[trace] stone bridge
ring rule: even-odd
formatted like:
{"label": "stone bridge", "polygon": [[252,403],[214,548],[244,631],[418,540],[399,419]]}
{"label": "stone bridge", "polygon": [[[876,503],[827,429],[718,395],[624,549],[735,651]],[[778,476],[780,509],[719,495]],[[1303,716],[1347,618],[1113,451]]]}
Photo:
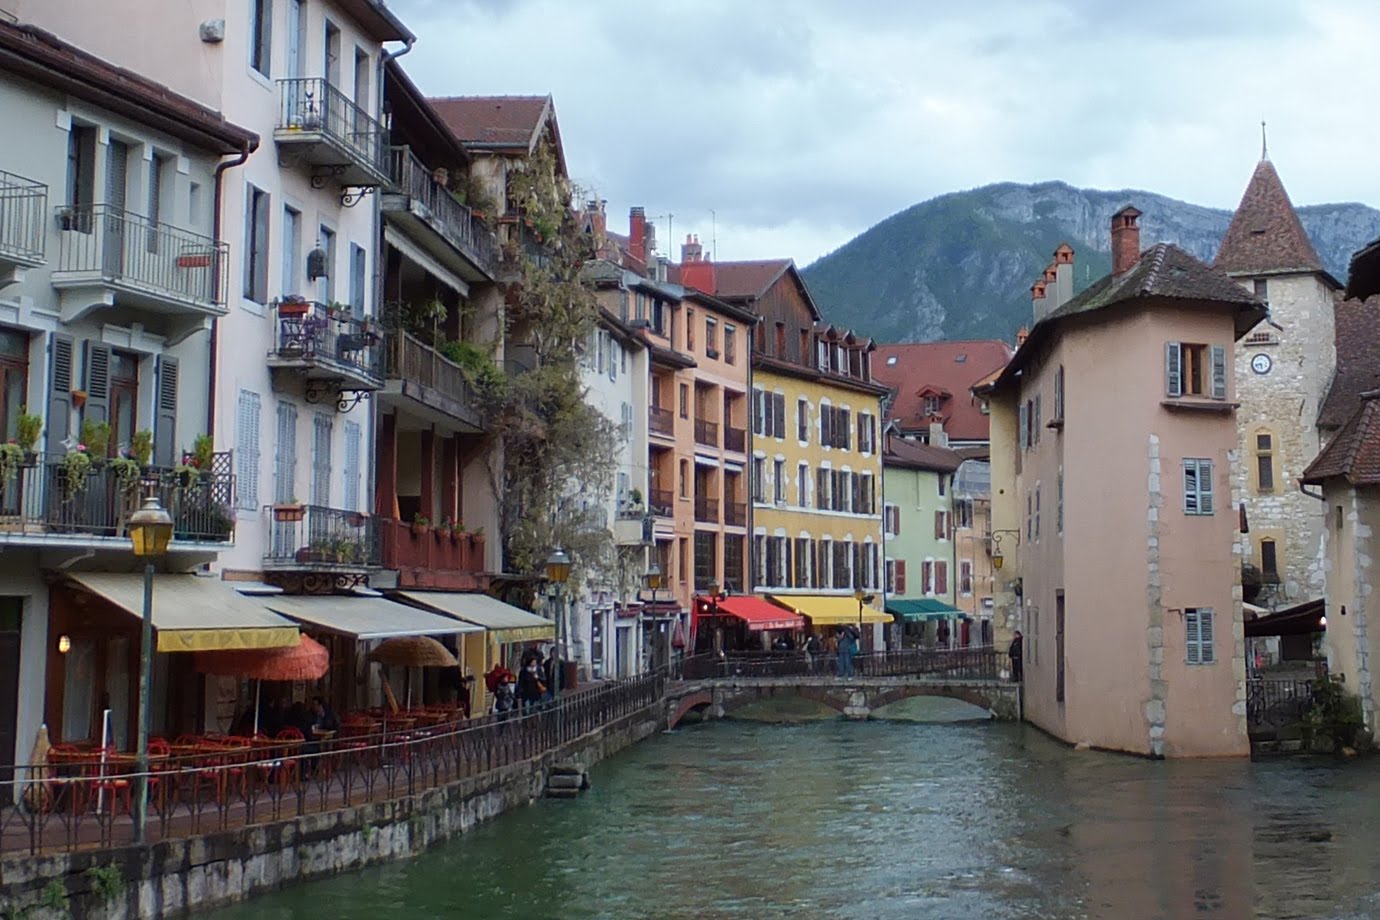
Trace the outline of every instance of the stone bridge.
{"label": "stone bridge", "polygon": [[986,710],[993,719],[1019,720],[1021,713],[1021,684],[993,678],[967,678],[936,675],[839,677],[798,675],[757,677],[729,676],[671,682],[667,687],[666,706],[667,726],[672,729],[688,714],[694,712],[711,719],[724,718],[743,706],[772,699],[801,698],[814,701],[838,712],[847,719],[869,719],[874,712],[892,703],[920,696],[942,697],[961,700]]}

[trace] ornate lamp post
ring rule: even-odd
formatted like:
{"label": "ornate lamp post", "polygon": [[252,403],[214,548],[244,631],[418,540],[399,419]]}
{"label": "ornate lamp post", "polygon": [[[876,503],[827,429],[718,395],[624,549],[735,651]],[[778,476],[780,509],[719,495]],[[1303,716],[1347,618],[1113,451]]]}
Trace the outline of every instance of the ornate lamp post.
{"label": "ornate lamp post", "polygon": [[858,628],[860,651],[863,632],[864,620],[864,609],[866,604],[871,603],[874,599],[874,594],[866,593],[860,588],[855,590],[854,597],[858,604]]}
{"label": "ornate lamp post", "polygon": [[140,510],[131,515],[128,526],[135,556],[146,560],[144,575],[144,596],[142,618],[142,649],[140,661],[139,701],[136,756],[138,773],[135,794],[135,843],[143,843],[146,835],[148,800],[150,697],[151,668],[154,649],[153,634],[153,586],[155,570],[154,558],[166,553],[173,531],[173,520],[154,495],[150,495]]}
{"label": "ornate lamp post", "polygon": [[552,690],[553,700],[559,700],[561,686],[563,682],[564,661],[563,646],[563,624],[565,616],[565,585],[571,573],[572,564],[568,555],[557,546],[546,560],[545,567],[547,580],[555,587],[555,596],[559,599],[555,622],[556,628],[555,647],[556,665]]}

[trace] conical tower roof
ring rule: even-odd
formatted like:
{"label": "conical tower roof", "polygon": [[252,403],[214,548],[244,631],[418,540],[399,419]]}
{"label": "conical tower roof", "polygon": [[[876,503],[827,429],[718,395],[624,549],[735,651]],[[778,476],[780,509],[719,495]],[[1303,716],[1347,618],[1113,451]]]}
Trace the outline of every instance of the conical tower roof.
{"label": "conical tower roof", "polygon": [[1324,268],[1306,232],[1272,163],[1265,157],[1258,164],[1225,235],[1213,266],[1231,275],[1251,275],[1322,272]]}

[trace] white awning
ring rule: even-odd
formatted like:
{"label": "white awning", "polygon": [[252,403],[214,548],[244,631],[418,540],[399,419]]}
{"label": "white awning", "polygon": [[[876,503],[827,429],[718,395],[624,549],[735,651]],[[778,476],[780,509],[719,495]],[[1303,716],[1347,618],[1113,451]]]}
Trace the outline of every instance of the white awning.
{"label": "white awning", "polygon": [[405,636],[427,636],[481,631],[479,627],[381,598],[335,595],[325,596],[282,595],[260,599],[270,608],[307,626],[363,640]]}
{"label": "white awning", "polygon": [[498,642],[505,643],[541,640],[555,638],[555,625],[553,621],[505,603],[484,593],[405,591],[398,594],[415,603],[476,625],[490,631]]}
{"label": "white awning", "polygon": [[[154,576],[152,614],[158,652],[182,652],[289,647],[300,643],[299,631],[295,623],[267,609],[261,601],[243,596],[220,579],[183,574],[159,574]],[[136,617],[143,617],[144,576],[140,574],[105,573],[72,573],[70,577],[78,586],[103,598]]]}

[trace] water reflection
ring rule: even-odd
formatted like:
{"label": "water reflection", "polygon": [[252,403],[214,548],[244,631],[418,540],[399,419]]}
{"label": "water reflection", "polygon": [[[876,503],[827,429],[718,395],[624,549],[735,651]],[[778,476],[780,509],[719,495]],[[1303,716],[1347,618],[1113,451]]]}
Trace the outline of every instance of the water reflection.
{"label": "water reflection", "polygon": [[770,726],[733,721],[697,726],[659,737],[595,769],[593,791],[573,802],[545,802],[510,814],[468,836],[408,862],[285,891],[217,915],[220,920],[305,918],[452,917],[669,918],[1247,918],[1355,918],[1380,916],[1380,765],[1316,763],[1168,763],[1069,750],[1020,725],[963,723],[946,725],[829,721]]}

